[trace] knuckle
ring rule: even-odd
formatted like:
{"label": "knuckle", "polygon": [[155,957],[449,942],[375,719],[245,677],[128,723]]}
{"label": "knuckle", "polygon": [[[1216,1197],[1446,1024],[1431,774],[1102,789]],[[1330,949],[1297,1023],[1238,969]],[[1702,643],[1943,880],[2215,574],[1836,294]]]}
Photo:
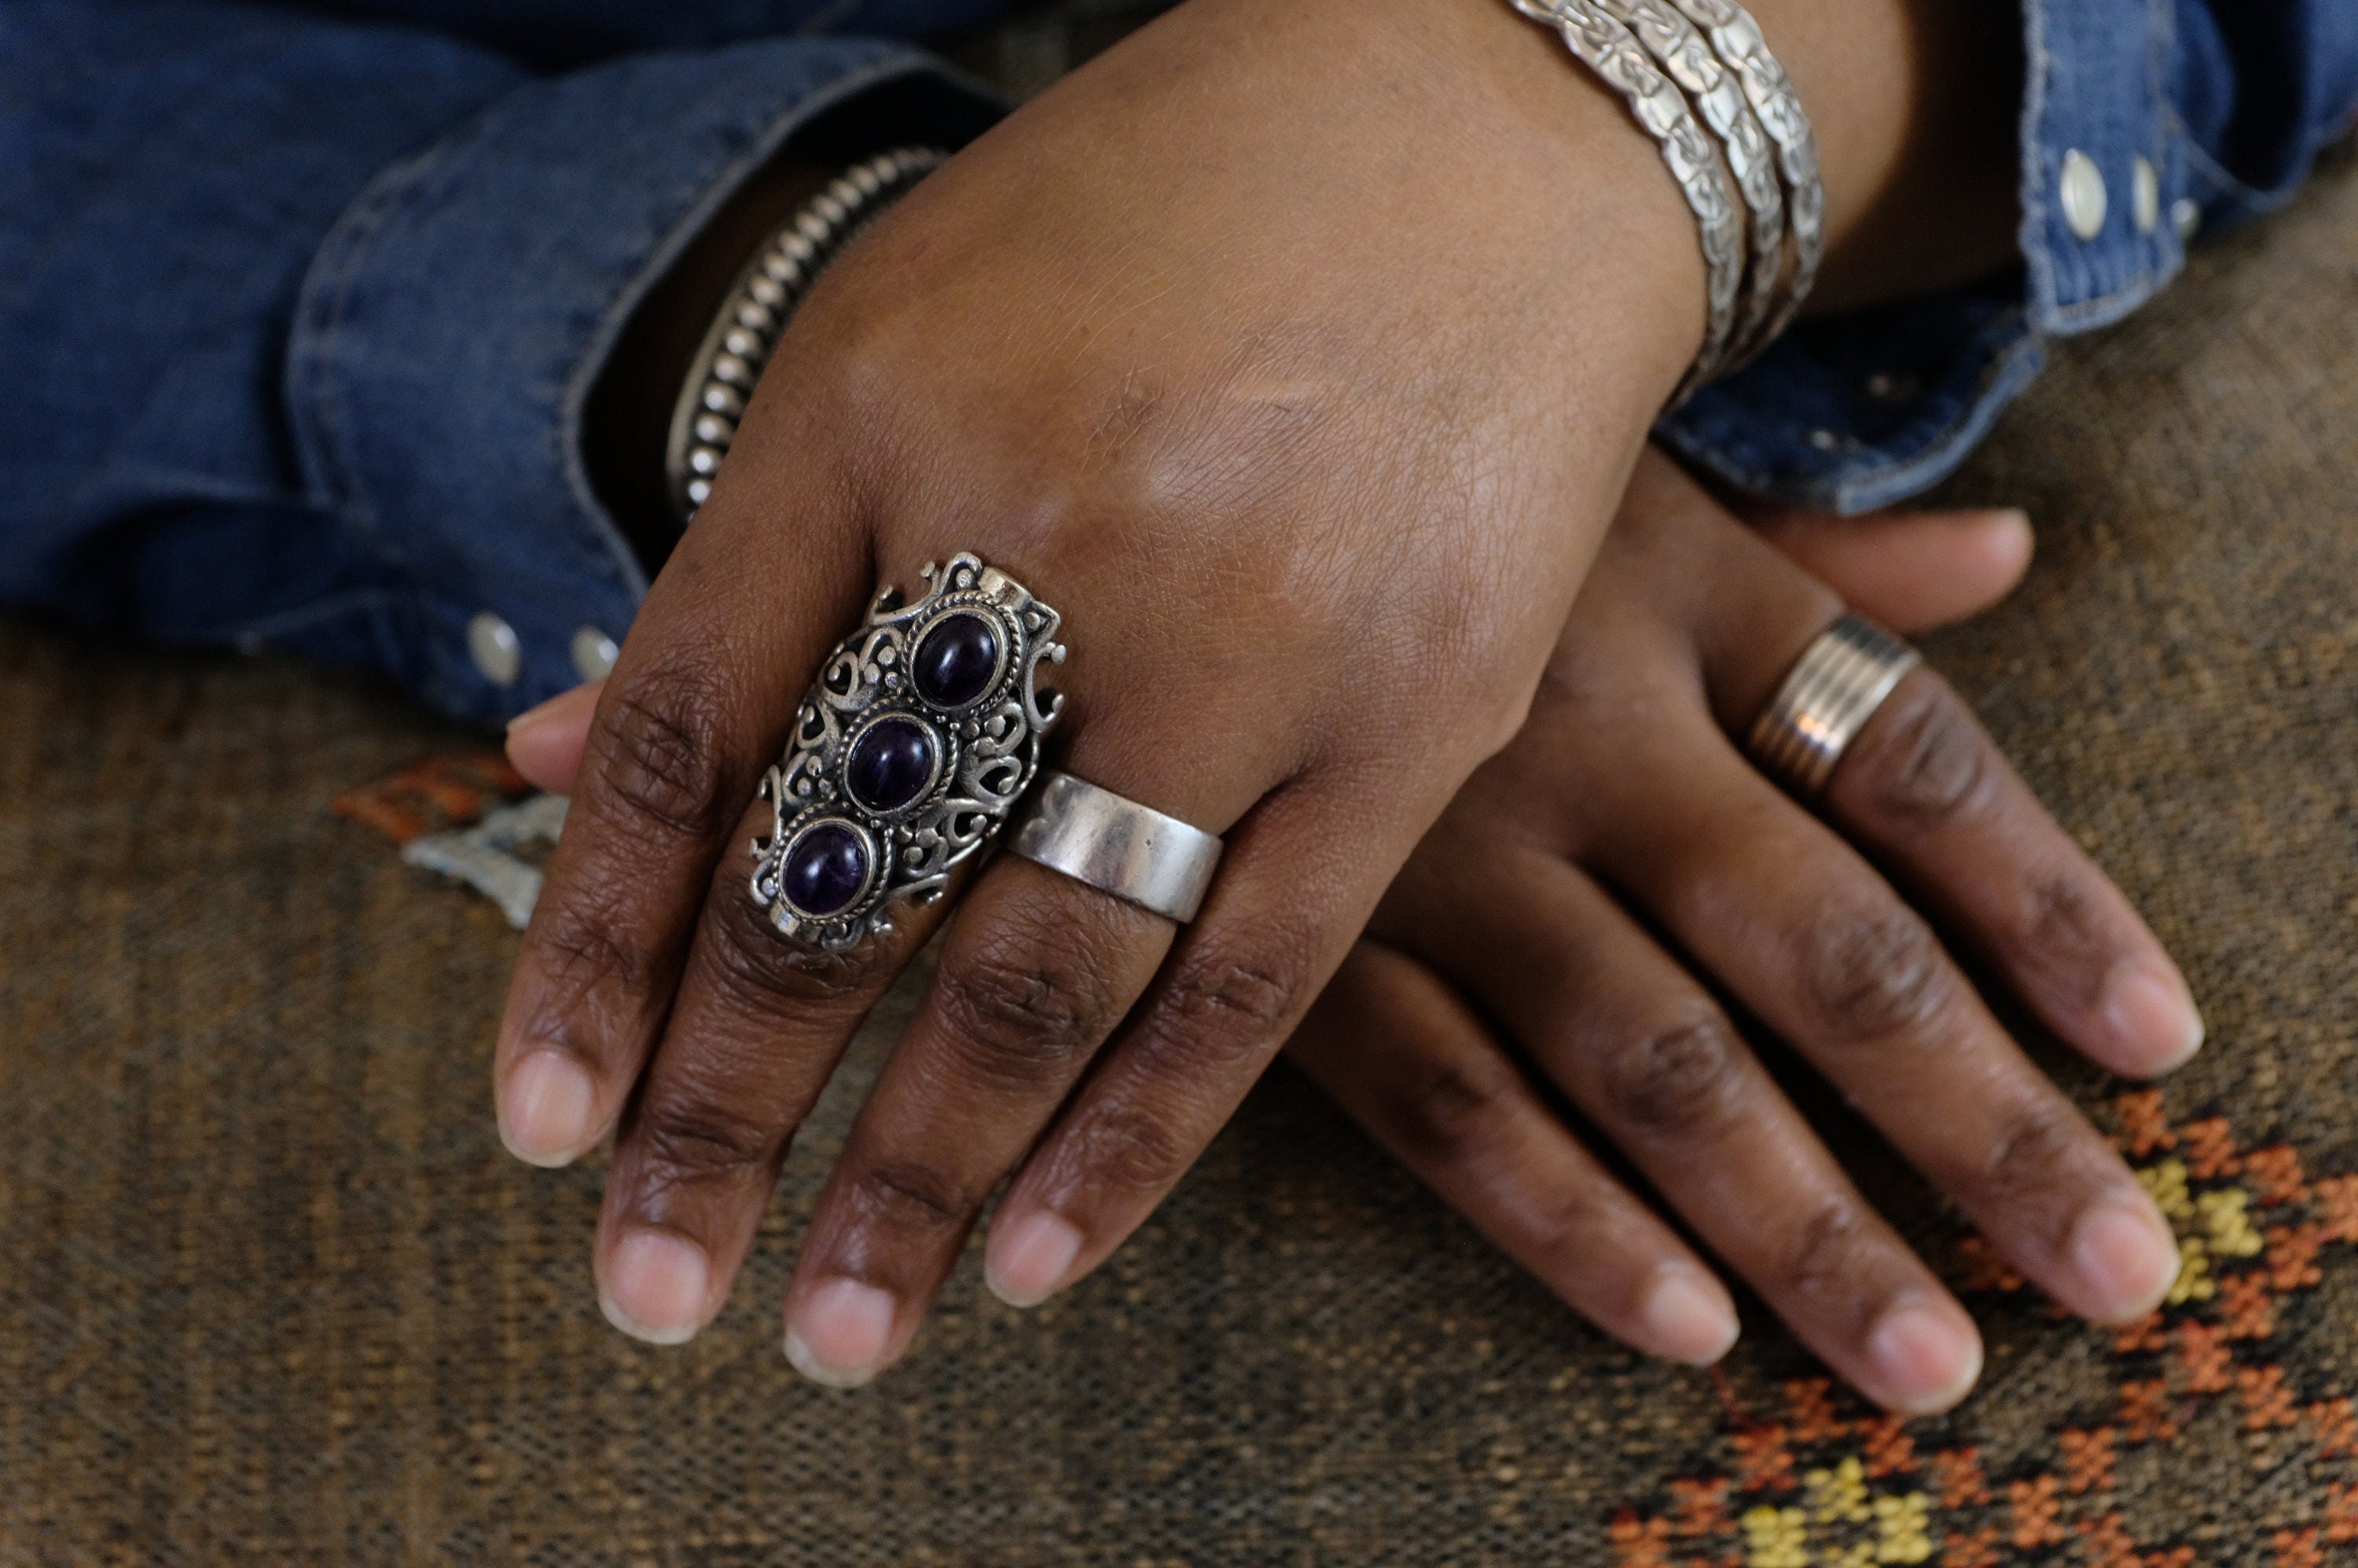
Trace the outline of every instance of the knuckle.
{"label": "knuckle", "polygon": [[640,676],[611,697],[601,719],[597,776],[604,795],[637,818],[685,838],[708,838],[724,830],[736,813],[723,787],[724,766],[710,715],[722,710],[706,678],[657,671]]}
{"label": "knuckle", "polygon": [[546,904],[552,917],[534,929],[535,957],[555,995],[574,1001],[611,993],[635,994],[646,986],[652,963],[647,954],[620,939],[618,925],[602,901],[562,905],[551,899]]}
{"label": "knuckle", "polygon": [[1188,1147],[1169,1119],[1139,1106],[1119,1105],[1100,1108],[1075,1125],[1070,1141],[1057,1162],[1063,1184],[1127,1195],[1156,1195],[1176,1182],[1193,1161],[1195,1151]]}
{"label": "knuckle", "polygon": [[1652,1134],[1690,1138],[1704,1135],[1726,1123],[1739,1104],[1744,1081],[1742,1047],[1725,1019],[1715,1014],[1685,1020],[1640,1035],[1614,1056],[1608,1066],[1606,1088],[1609,1102],[1626,1122]]}
{"label": "knuckle", "polygon": [[2024,928],[2027,951],[2051,970],[2093,969],[2089,976],[2091,992],[2102,986],[2106,967],[2101,934],[2104,924],[2097,898],[2082,878],[2063,871],[2033,876],[2024,887]]}
{"label": "knuckle", "polygon": [[1975,1175],[1991,1198],[2003,1202],[2036,1201],[2043,1205],[2071,1206],[2080,1177],[2091,1168],[2090,1156],[2102,1149],[2075,1110],[2059,1098],[2042,1096],[2011,1113]]}
{"label": "knuckle", "polygon": [[1189,1072],[1219,1071],[1257,1063],[1273,1049],[1306,999],[1310,966],[1302,946],[1292,938],[1255,944],[1248,959],[1235,957],[1236,949],[1201,951],[1182,961],[1154,1007],[1136,1045],[1152,1060]]}
{"label": "knuckle", "polygon": [[1859,771],[1869,782],[1870,800],[1882,816],[1921,833],[1985,812],[1993,805],[1997,777],[1992,746],[1962,700],[1942,682],[1929,678],[1905,683],[1862,741]]}
{"label": "knuckle", "polygon": [[698,950],[709,978],[722,995],[741,1005],[830,1009],[860,1004],[871,999],[895,971],[896,945],[872,941],[838,955],[798,948],[778,936],[759,907],[733,883],[716,890]]}
{"label": "knuckle", "polygon": [[1428,1064],[1426,1070],[1403,1085],[1390,1110],[1390,1130],[1409,1156],[1444,1164],[1464,1164],[1495,1145],[1509,1106],[1521,1087],[1518,1074],[1507,1059],[1487,1052],[1466,1052]]}
{"label": "knuckle", "polygon": [[1842,1043],[1873,1043],[1902,1038],[1927,1040],[1936,1037],[1957,1006],[1955,983],[1939,943],[1918,917],[1897,906],[1875,909],[1838,904],[1804,925],[1799,935],[1796,971],[1807,1005],[1824,1032]]}
{"label": "knuckle", "polygon": [[936,979],[936,1002],[952,1033],[990,1074],[1026,1083],[1060,1073],[1071,1061],[1096,1047],[1112,1025],[1114,1004],[1095,968],[1087,963],[1027,946],[989,947],[941,966]]}
{"label": "knuckle", "polygon": [[867,1167],[853,1181],[850,1193],[853,1206],[867,1224],[902,1232],[936,1235],[963,1228],[976,1207],[957,1179],[933,1167],[917,1163],[890,1162]]}
{"label": "knuckle", "polygon": [[730,1096],[719,1094],[652,1098],[638,1118],[633,1135],[645,1163],[660,1173],[665,1184],[725,1176],[766,1167],[783,1143],[784,1132],[731,1106]]}
{"label": "knuckle", "polygon": [[1779,1272],[1794,1293],[1811,1301],[1826,1301],[1847,1293],[1861,1276],[1871,1230],[1858,1206],[1845,1195],[1822,1201],[1793,1231],[1779,1264]]}

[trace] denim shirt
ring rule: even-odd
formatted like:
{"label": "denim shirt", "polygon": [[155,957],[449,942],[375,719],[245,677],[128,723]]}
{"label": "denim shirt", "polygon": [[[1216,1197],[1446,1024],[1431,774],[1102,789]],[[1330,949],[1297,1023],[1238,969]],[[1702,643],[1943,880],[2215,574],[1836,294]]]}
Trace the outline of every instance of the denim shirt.
{"label": "denim shirt", "polygon": [[[0,0],[0,602],[160,643],[278,650],[385,674],[448,716],[493,723],[601,671],[646,590],[646,572],[589,486],[579,446],[583,403],[634,306],[727,196],[813,115],[889,83],[987,118],[987,93],[904,40],[985,21],[1003,0],[353,0],[304,6],[186,0]],[[1809,323],[1741,375],[1704,390],[1658,431],[1690,461],[1748,490],[1855,511],[1899,500],[1949,473],[2041,365],[2043,340],[2117,320],[2170,280],[2190,235],[2284,201],[2358,102],[2358,0],[2027,0],[2019,275],[1902,306]]]}

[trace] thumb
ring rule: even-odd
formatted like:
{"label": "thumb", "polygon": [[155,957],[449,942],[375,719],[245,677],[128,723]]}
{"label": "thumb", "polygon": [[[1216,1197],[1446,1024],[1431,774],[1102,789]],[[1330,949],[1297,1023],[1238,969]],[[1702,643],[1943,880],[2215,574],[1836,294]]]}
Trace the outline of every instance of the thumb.
{"label": "thumb", "polygon": [[582,761],[587,738],[604,681],[600,678],[572,688],[516,717],[508,726],[504,746],[509,762],[525,778],[537,787],[553,794],[570,795]]}
{"label": "thumb", "polygon": [[1995,605],[2020,584],[2035,547],[2028,514],[2014,508],[1880,514],[1855,518],[1802,511],[1754,514],[1750,519],[1762,535],[1840,594],[1851,607],[1902,634],[1914,634],[1968,619]]}

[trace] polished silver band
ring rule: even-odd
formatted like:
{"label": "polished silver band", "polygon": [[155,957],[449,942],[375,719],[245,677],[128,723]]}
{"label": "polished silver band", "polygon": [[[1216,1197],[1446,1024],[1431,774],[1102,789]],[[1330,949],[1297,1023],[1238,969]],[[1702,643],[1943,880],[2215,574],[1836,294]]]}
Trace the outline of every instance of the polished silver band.
{"label": "polished silver band", "polygon": [[1914,650],[1861,616],[1847,613],[1808,646],[1750,733],[1748,750],[1758,765],[1805,799],[1821,794],[1844,751],[1904,676],[1921,661]]}
{"label": "polished silver band", "polygon": [[1593,0],[1509,0],[1521,15],[1556,29],[1573,54],[1626,100],[1633,116],[1660,144],[1661,155],[1697,220],[1707,271],[1705,331],[1696,360],[1672,400],[1676,402],[1718,373],[1733,336],[1737,298],[1745,269],[1745,220],[1717,150],[1693,114],[1683,92],[1656,64],[1631,31]]}
{"label": "polished silver band", "polygon": [[1222,838],[1061,771],[1043,770],[1037,793],[1008,842],[1011,851],[1097,889],[1184,925],[1194,919],[1210,886],[1224,847]]}

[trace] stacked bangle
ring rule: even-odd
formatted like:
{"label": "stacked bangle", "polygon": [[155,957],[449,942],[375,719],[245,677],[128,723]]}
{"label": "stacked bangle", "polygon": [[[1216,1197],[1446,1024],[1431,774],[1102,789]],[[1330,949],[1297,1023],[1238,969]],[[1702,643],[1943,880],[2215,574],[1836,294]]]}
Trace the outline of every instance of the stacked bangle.
{"label": "stacked bangle", "polygon": [[861,230],[948,157],[937,148],[899,148],[854,165],[809,199],[760,246],[740,274],[692,362],[673,415],[665,451],[665,473],[674,511],[684,524],[709,494],[712,480],[734,438],[746,402],[792,315],[823,270]]}
{"label": "stacked bangle", "polygon": [[1748,14],[1734,0],[1509,0],[1520,14],[1556,29],[1574,56],[1625,98],[1634,116],[1655,138],[1698,223],[1707,270],[1705,330],[1701,349],[1673,400],[1750,361],[1789,324],[1813,281],[1823,249],[1823,196],[1812,134],[1791,85]]}

